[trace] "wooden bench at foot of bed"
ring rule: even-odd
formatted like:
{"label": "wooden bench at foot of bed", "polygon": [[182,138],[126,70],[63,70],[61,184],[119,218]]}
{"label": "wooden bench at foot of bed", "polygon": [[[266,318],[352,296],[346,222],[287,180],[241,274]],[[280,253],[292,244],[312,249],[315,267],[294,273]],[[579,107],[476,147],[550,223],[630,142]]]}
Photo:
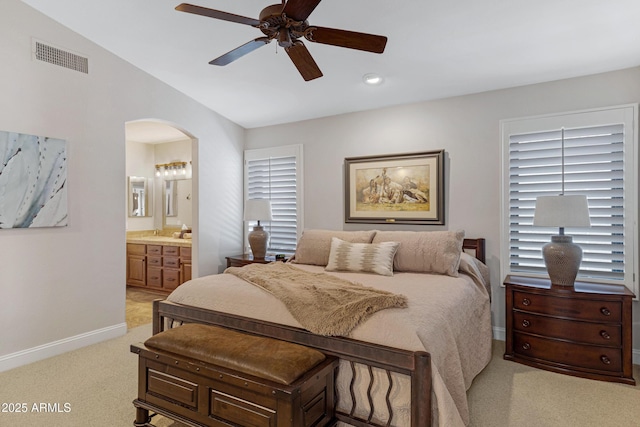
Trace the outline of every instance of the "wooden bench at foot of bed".
{"label": "wooden bench at foot of bed", "polygon": [[133,402],[137,409],[134,427],[152,426],[149,411],[190,426],[229,426],[300,427],[329,425],[335,423],[334,410],[334,379],[338,360],[313,349],[279,340],[251,335],[223,328],[198,324],[186,324],[151,337],[143,344],[132,344],[131,351],[139,355],[139,373],[138,398]]}

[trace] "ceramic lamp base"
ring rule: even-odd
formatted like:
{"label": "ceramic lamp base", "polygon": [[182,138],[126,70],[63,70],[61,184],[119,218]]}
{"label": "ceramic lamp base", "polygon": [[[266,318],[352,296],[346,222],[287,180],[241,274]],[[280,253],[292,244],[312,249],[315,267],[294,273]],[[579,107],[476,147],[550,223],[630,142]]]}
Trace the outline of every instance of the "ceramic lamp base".
{"label": "ceramic lamp base", "polygon": [[248,235],[248,239],[254,259],[264,259],[266,254],[267,248],[267,244],[269,236],[268,232],[264,230],[262,226],[254,226],[252,231]]}
{"label": "ceramic lamp base", "polygon": [[573,286],[577,275],[582,258],[582,249],[577,245],[572,242],[572,237],[565,235],[556,235],[552,237],[552,241],[543,246],[542,253],[552,285],[569,286]]}

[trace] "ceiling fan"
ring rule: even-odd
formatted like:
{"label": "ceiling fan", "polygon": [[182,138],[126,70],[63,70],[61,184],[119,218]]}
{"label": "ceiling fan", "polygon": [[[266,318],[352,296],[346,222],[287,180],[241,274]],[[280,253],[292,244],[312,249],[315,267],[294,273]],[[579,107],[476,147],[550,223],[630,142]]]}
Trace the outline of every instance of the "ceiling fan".
{"label": "ceiling fan", "polygon": [[282,4],[276,4],[268,6],[261,11],[258,19],[251,18],[185,3],[178,5],[176,10],[251,26],[260,29],[264,35],[236,48],[209,62],[213,65],[225,66],[277,38],[278,46],[283,47],[305,81],[316,79],[323,75],[307,48],[300,39],[304,37],[307,41],[377,53],[382,53],[386,47],[387,37],[344,30],[313,26],[309,25],[307,19],[321,0],[282,0]]}

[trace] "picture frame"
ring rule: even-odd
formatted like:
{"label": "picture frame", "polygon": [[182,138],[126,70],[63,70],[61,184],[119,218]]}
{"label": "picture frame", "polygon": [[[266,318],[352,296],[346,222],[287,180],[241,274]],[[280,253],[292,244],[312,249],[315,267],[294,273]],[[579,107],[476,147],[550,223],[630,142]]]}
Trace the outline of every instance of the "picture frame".
{"label": "picture frame", "polygon": [[423,224],[445,225],[444,206],[444,150],[425,152],[345,158],[345,223]]}

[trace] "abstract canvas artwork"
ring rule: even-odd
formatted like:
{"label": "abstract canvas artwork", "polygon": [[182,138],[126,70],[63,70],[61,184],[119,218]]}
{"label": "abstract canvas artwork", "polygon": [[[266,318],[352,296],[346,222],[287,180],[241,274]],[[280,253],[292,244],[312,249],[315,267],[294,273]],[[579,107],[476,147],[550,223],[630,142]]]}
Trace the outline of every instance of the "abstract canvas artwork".
{"label": "abstract canvas artwork", "polygon": [[67,196],[67,164],[66,141],[58,139],[12,132],[0,131],[0,229],[16,228],[59,227],[67,226],[68,217]]}

